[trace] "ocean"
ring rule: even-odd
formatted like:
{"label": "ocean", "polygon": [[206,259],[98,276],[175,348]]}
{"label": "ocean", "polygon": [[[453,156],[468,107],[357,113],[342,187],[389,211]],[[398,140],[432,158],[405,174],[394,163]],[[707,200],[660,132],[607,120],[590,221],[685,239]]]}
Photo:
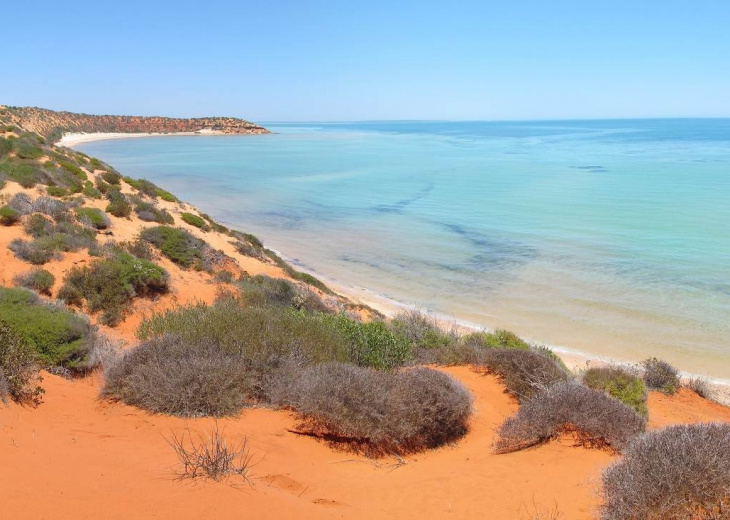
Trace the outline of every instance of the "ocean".
{"label": "ocean", "polygon": [[635,120],[508,122],[436,122],[262,123],[275,134],[259,136],[174,136],[98,141],[76,147],[111,164],[125,175],[148,178],[226,224],[252,233],[304,269],[349,292],[409,304],[449,318],[489,328],[508,328],[532,340],[589,355],[636,362],[649,356],[659,356],[687,371],[730,381],[730,119],[661,119]]}

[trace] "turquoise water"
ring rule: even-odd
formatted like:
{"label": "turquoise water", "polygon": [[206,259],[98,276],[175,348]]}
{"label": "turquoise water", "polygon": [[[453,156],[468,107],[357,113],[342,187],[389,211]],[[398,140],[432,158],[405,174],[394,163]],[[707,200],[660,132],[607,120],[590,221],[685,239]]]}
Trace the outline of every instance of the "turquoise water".
{"label": "turquoise water", "polygon": [[659,355],[690,371],[730,379],[730,119],[707,120],[640,120],[533,122],[421,122],[269,124],[275,135],[163,137],[100,141],[77,146],[82,151],[100,157],[130,176],[148,178],[224,222],[258,234],[266,244],[346,290],[367,288],[373,298],[386,297],[486,327],[505,327],[546,343],[618,359],[639,360],[649,355]]}

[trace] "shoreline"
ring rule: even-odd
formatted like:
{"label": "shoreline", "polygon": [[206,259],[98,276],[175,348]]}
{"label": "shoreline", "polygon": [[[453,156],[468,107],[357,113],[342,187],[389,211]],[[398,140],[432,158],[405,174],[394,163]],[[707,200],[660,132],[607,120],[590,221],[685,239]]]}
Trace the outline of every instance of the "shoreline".
{"label": "shoreline", "polygon": [[[371,289],[351,284],[345,285],[330,278],[326,275],[290,258],[279,250],[272,249],[276,254],[299,270],[318,278],[336,292],[356,302],[367,305],[389,318],[393,318],[400,310],[416,310],[424,313],[434,319],[441,325],[446,327],[455,326],[462,331],[484,331],[491,332],[495,330],[488,327],[452,316],[431,312],[413,305],[399,301],[376,292]],[[519,336],[529,343],[547,347],[554,351],[571,371],[578,371],[594,366],[604,366],[613,364],[628,367],[636,367],[641,362],[604,356],[559,345],[550,344],[528,336]],[[677,367],[683,382],[697,377],[706,380],[711,386],[714,392],[713,400],[726,406],[730,406],[730,380],[682,371],[681,367]]]}
{"label": "shoreline", "polygon": [[109,140],[138,138],[151,137],[180,136],[192,136],[235,135],[221,131],[211,130],[200,130],[193,132],[148,133],[125,133],[121,132],[97,133],[65,133],[59,141],[55,143],[56,146],[67,147],[72,147],[81,144],[98,141]]}
{"label": "shoreline", "polygon": [[[474,331],[489,331],[494,330],[479,324],[452,316],[435,313],[394,299],[367,288],[350,283],[346,284],[332,279],[325,274],[290,258],[279,250],[272,249],[282,258],[298,269],[319,278],[336,292],[356,302],[366,304],[391,319],[400,310],[414,309],[425,313],[444,326],[455,326],[463,330]],[[609,364],[616,364],[626,366],[637,366],[640,362],[600,355],[563,346],[543,342],[535,338],[523,336],[529,343],[543,345],[554,351],[563,361],[569,369],[574,371],[587,368],[589,366],[603,366]],[[224,132],[209,130],[203,130],[194,132],[156,133],[66,133],[55,145],[71,147],[81,144],[97,141],[148,137],[214,135],[232,135]],[[699,377],[707,381],[712,387],[715,393],[714,400],[730,407],[730,380],[693,373],[685,372],[678,367],[683,380]],[[221,219],[218,220],[227,225],[234,225]]]}

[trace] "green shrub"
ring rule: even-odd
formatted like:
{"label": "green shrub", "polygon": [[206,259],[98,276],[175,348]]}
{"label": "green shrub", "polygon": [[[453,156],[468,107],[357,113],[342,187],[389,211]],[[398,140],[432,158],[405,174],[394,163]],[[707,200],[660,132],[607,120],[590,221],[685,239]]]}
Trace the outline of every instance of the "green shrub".
{"label": "green shrub", "polygon": [[188,268],[193,267],[201,269],[203,265],[204,253],[208,246],[205,242],[195,237],[186,231],[168,226],[157,226],[149,228],[143,230],[140,237],[147,241],[160,250],[162,254],[178,265]]}
{"label": "green shrub", "polygon": [[136,257],[145,260],[154,260],[154,253],[149,244],[146,242],[138,238],[131,241],[123,242],[119,244],[121,248]]}
{"label": "green shrub", "polygon": [[43,156],[43,149],[37,145],[38,144],[26,139],[16,139],[13,146],[15,152],[18,158],[36,160]]}
{"label": "green shrub", "polygon": [[82,192],[85,196],[96,199],[101,199],[102,195],[101,191],[95,188],[93,183],[90,181],[85,181],[84,186]]}
{"label": "green shrub", "polygon": [[7,246],[17,257],[37,265],[43,264],[58,256],[58,252],[69,252],[91,247],[95,242],[96,233],[92,230],[79,225],[62,220],[54,225],[42,216],[30,216],[26,229],[36,238],[30,242],[22,239],[15,239]]}
{"label": "green shrub", "polygon": [[319,318],[348,339],[350,353],[349,357],[351,361],[357,365],[379,369],[391,369],[403,365],[411,356],[411,346],[406,339],[390,330],[386,323],[379,321],[375,321],[367,323],[357,322],[342,314],[329,316],[323,314]]}
{"label": "green shrub", "polygon": [[644,416],[648,415],[648,409],[646,403],[647,397],[647,393],[645,385],[642,379],[628,370],[618,366],[609,366],[607,367],[597,367],[588,369],[583,375],[583,381],[586,386],[593,389],[602,391],[615,398],[637,411],[640,415]]}
{"label": "green shrub", "polygon": [[522,403],[517,413],[505,421],[498,430],[499,438],[495,447],[499,453],[519,450],[536,445],[557,437],[563,433],[575,433],[580,444],[592,447],[609,447],[616,451],[621,451],[637,436],[644,432],[646,425],[646,420],[629,407],[603,393],[573,382],[561,382],[533,396]]}
{"label": "green shrub", "polygon": [[75,267],[69,271],[64,281],[64,291],[58,294],[60,298],[68,297],[67,303],[78,303],[78,294],[86,301],[89,312],[93,313],[102,312],[101,321],[109,325],[116,325],[128,314],[133,299],[138,296],[150,296],[167,291],[168,287],[169,275],[164,269],[149,261],[137,258],[127,253],[118,253],[112,257],[93,261],[89,266]]}
{"label": "green shrub", "polygon": [[471,396],[463,385],[447,374],[421,367],[391,372],[382,372],[340,363],[326,363],[292,371],[291,376],[282,378],[270,390],[274,403],[296,410],[302,418],[299,429],[325,438],[359,452],[372,456],[410,453],[440,446],[455,441],[466,433],[472,406]]}
{"label": "green shrub", "polygon": [[87,177],[86,173],[80,168],[72,163],[65,161],[60,161],[59,166],[64,170],[73,175],[81,181],[86,181]]}
{"label": "green shrub", "polygon": [[349,356],[347,341],[342,335],[317,317],[302,311],[273,307],[245,307],[237,300],[225,298],[210,306],[202,304],[183,306],[150,316],[141,323],[137,333],[138,339],[145,340],[170,334],[192,343],[209,343],[219,345],[226,351],[242,355],[250,362],[260,364],[293,357],[308,362],[318,362],[334,360],[345,361]]}
{"label": "green shrub", "polygon": [[11,152],[13,148],[13,141],[4,137],[0,137],[0,158],[1,158],[7,155]]}
{"label": "green shrub", "polygon": [[106,194],[106,198],[110,201],[106,209],[107,212],[118,218],[128,218],[133,210],[125,195],[118,190],[109,189]]}
{"label": "green shrub", "polygon": [[52,273],[44,269],[36,268],[27,273],[16,276],[15,280],[16,284],[26,288],[34,290],[42,294],[51,295],[51,289],[55,282],[55,278]]}
{"label": "green shrub", "polygon": [[681,384],[678,370],[667,362],[654,358],[649,358],[642,363],[644,370],[644,380],[646,384],[650,389],[657,390],[668,395],[674,394],[680,388]]}
{"label": "green shrub", "polygon": [[178,199],[171,193],[167,191],[158,188],[157,195],[163,200],[169,202],[177,202]]}
{"label": "green shrub", "polygon": [[32,188],[38,183],[46,180],[45,174],[37,164],[20,162],[16,160],[7,160],[0,164],[0,173],[4,173],[8,179],[18,183],[25,188]]}
{"label": "green shrub", "polygon": [[493,332],[476,332],[468,334],[464,338],[464,342],[483,348],[512,349],[527,350],[530,348],[529,344],[510,331],[498,329]]}
{"label": "green shrub", "polygon": [[35,294],[25,289],[0,288],[0,316],[18,332],[33,348],[38,358],[43,364],[53,366],[61,364],[72,367],[82,359],[79,350],[90,331],[90,326],[86,320],[65,308],[49,304],[43,304]]}
{"label": "green shrub", "polygon": [[[105,171],[101,173],[101,178],[105,181],[110,184],[117,185],[121,185],[122,176],[118,173],[114,171]],[[102,168],[101,163],[99,163],[98,166],[94,166],[97,168]]]}
{"label": "green shrub", "polygon": [[18,222],[21,216],[19,212],[12,208],[8,206],[2,206],[0,209],[0,225],[6,226],[10,226]]}
{"label": "green shrub", "polygon": [[174,224],[174,219],[168,211],[159,208],[154,204],[142,200],[138,198],[134,202],[136,214],[142,221],[155,222],[162,224]]}
{"label": "green shrub", "polygon": [[84,207],[74,209],[79,220],[88,222],[90,225],[96,229],[105,229],[109,227],[109,221],[105,215],[99,210],[95,208]]}
{"label": "green shrub", "polygon": [[238,286],[242,294],[243,301],[248,305],[259,306],[278,305],[311,311],[329,312],[329,310],[319,297],[311,290],[300,287],[285,279],[273,278],[263,275],[258,275],[239,282]]}
{"label": "green shrub", "polygon": [[31,344],[7,322],[0,320],[0,402],[6,402],[7,396],[20,403],[39,403],[43,390],[36,383],[41,380],[38,375],[38,367],[35,360],[35,353]]}
{"label": "green shrub", "polygon": [[182,220],[186,223],[195,227],[203,229],[204,228],[208,228],[204,219],[196,215],[184,211],[181,215]]}
{"label": "green shrub", "polygon": [[68,195],[69,191],[65,188],[57,186],[47,186],[46,190],[49,196],[50,195],[56,197],[64,197]]}
{"label": "green shrub", "polygon": [[52,233],[54,228],[54,223],[44,216],[42,214],[34,213],[27,218],[24,225],[24,229],[25,233],[30,235],[35,238],[38,238]]}

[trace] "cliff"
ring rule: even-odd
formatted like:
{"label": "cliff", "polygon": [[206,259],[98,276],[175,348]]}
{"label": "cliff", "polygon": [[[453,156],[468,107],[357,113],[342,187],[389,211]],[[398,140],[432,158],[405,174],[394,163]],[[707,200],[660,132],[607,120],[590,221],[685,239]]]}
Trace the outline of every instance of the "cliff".
{"label": "cliff", "polygon": [[164,133],[214,131],[227,134],[265,134],[270,133],[267,129],[242,119],[227,117],[182,118],[131,116],[94,115],[60,112],[32,107],[0,107],[9,115],[12,122],[26,130],[40,134],[52,143],[58,141],[64,133],[95,133],[99,132],[126,133]]}

